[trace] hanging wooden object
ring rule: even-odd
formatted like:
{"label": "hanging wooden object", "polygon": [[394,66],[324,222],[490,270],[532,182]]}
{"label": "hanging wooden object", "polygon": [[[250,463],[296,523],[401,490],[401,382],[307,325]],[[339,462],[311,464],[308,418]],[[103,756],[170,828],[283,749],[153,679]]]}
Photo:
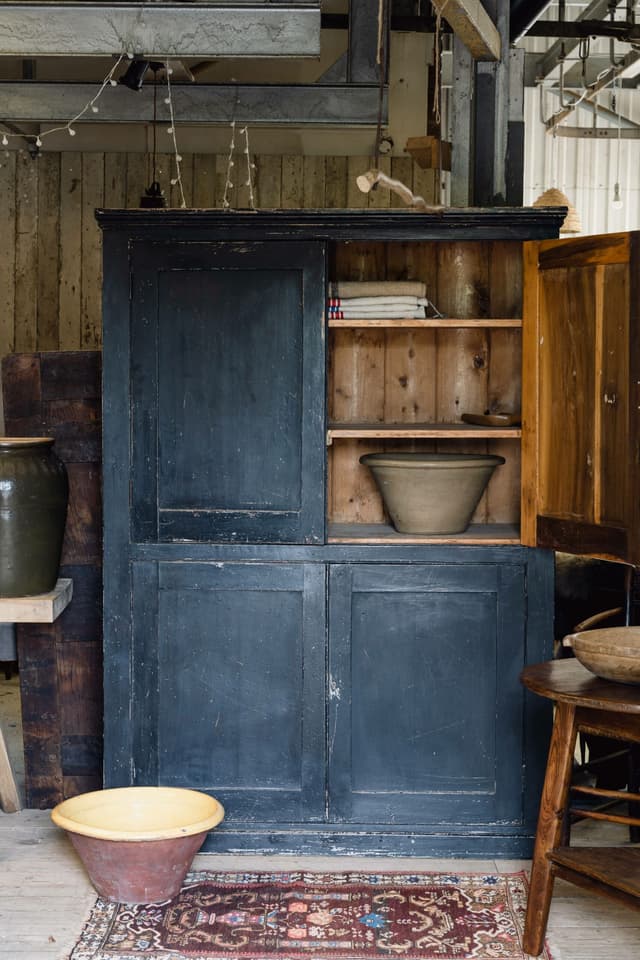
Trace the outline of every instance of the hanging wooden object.
{"label": "hanging wooden object", "polygon": [[368,193],[379,185],[384,187],[399,196],[404,203],[422,212],[438,212],[442,210],[443,206],[427,204],[423,197],[414,194],[405,184],[398,180],[390,178],[380,170],[373,169],[356,177],[356,184],[363,193]]}
{"label": "hanging wooden object", "polygon": [[437,137],[429,135],[428,136],[412,137],[407,139],[405,149],[422,169],[434,169],[451,170],[451,160],[452,144],[446,141],[442,141]]}

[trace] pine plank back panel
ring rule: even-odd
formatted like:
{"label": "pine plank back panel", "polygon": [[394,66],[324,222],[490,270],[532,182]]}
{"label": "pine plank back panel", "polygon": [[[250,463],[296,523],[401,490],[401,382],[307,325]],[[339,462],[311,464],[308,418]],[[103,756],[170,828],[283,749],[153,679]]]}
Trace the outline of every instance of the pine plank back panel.
{"label": "pine plank back panel", "polygon": [[[393,330],[381,328],[334,328],[329,334],[329,420],[345,423],[459,423],[463,412],[519,411],[522,330],[482,328],[412,329],[408,327]],[[519,318],[522,310],[522,248],[520,242],[441,242],[433,243],[338,243],[330,268],[333,280],[419,280],[426,283],[427,296],[447,318]],[[329,449],[329,521],[337,523],[389,523],[370,471],[359,463],[359,456],[372,452],[401,450],[456,452],[461,449],[459,440],[364,440],[336,438]],[[501,454],[506,458],[474,513],[473,523],[519,523],[520,463],[518,439],[471,439],[464,442],[464,452]]]}

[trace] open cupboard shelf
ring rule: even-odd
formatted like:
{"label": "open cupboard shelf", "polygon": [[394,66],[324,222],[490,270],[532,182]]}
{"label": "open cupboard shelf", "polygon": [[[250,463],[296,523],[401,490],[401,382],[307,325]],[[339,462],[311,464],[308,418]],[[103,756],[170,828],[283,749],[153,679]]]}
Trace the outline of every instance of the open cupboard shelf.
{"label": "open cupboard shelf", "polygon": [[490,439],[505,438],[517,439],[521,437],[521,427],[492,427],[476,426],[464,423],[380,423],[376,424],[364,423],[331,423],[327,433],[328,443],[340,438],[356,438],[383,439],[387,438],[420,439]]}
{"label": "open cupboard shelf", "polygon": [[[516,412],[521,409],[522,327],[522,243],[518,241],[439,240],[433,241],[342,243],[333,244],[330,259],[330,281],[413,280],[425,283],[426,296],[444,317],[410,318],[328,318],[328,425],[327,429],[328,487],[328,537],[331,542],[386,544],[392,543],[520,544],[520,498],[521,426],[481,426],[460,421],[463,413]],[[470,528],[462,534],[440,537],[407,537],[392,528],[370,470],[359,462],[363,453],[400,452],[489,453],[504,456],[505,462],[495,472],[477,508]]]}
{"label": "open cupboard shelf", "polygon": [[466,319],[460,318],[437,317],[417,318],[358,318],[338,319],[329,317],[327,325],[331,328],[428,328],[436,329],[457,328],[522,328],[522,318],[489,318],[485,319],[471,318]]}
{"label": "open cupboard shelf", "polygon": [[517,525],[495,523],[471,524],[464,533],[452,535],[425,535],[401,533],[388,524],[345,524],[335,523],[328,526],[328,542],[333,543],[358,544],[363,542],[382,545],[411,544],[452,544],[475,545],[516,545],[520,543],[520,535]]}

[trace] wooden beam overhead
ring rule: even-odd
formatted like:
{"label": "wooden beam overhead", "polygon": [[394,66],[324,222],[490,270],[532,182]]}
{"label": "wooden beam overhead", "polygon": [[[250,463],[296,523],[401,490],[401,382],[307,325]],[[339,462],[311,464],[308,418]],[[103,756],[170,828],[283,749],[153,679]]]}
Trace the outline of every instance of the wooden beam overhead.
{"label": "wooden beam overhead", "polygon": [[495,24],[491,19],[480,0],[435,0],[434,4],[440,11],[442,16],[449,24],[454,32],[461,40],[469,50],[475,60],[492,61],[501,61],[501,39],[500,34]]}
{"label": "wooden beam overhead", "polygon": [[[176,122],[182,124],[245,122],[267,125],[306,124],[320,126],[375,126],[377,121],[379,90],[378,84],[322,84],[303,85],[181,84],[172,85],[173,108]],[[0,81],[0,125],[5,121],[33,122],[42,124],[64,122],[79,114],[97,92],[96,84],[22,82]],[[80,121],[107,123],[150,123],[153,115],[153,84],[149,83],[135,92],[124,86],[106,87],[98,102],[99,114],[87,113]],[[171,119],[163,96],[158,95],[157,123],[166,123]],[[385,90],[383,104],[383,122],[387,122],[387,99]]]}
{"label": "wooden beam overhead", "polygon": [[[565,61],[579,44],[580,40],[576,37],[558,40],[538,59],[536,74],[537,79],[544,79],[557,70],[561,62]],[[578,21],[594,18],[601,19],[608,13],[612,0],[592,0],[588,7],[583,10],[574,20]],[[616,8],[621,0],[615,0]]]}
{"label": "wooden beam overhead", "polygon": [[0,3],[0,55],[21,57],[54,56],[76,57],[129,55],[161,60],[167,57],[225,58],[318,57],[320,53],[320,16],[319,1],[294,4],[252,2],[243,4],[179,3],[114,3]]}

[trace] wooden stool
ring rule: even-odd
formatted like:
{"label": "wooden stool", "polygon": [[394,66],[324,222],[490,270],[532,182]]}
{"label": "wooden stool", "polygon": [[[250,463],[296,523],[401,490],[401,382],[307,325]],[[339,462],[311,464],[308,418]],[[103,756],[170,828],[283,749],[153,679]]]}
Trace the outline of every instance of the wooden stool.
{"label": "wooden stool", "polygon": [[[577,660],[567,659],[527,667],[521,675],[521,682],[532,692],[556,701],[556,709],[540,808],[534,851],[523,944],[525,952],[538,957],[543,948],[554,881],[556,876],[632,907],[640,908],[640,847],[580,847],[560,846],[563,822],[569,803],[570,790],[613,799],[639,801],[640,794],[586,787],[570,787],[576,739],[578,730],[640,744],[640,687],[601,680],[585,669]],[[580,810],[581,816],[639,826],[640,819],[603,812]]]}

